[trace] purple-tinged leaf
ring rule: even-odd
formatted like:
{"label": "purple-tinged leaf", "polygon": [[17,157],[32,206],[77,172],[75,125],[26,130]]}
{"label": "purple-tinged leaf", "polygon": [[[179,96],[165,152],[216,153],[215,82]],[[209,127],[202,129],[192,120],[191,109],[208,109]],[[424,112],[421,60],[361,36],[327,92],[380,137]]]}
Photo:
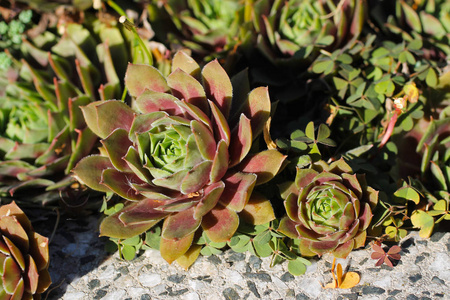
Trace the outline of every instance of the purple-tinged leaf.
{"label": "purple-tinged leaf", "polygon": [[132,146],[132,142],[128,139],[128,131],[119,128],[114,131],[106,138],[101,141],[102,145],[103,145],[106,152],[109,157],[111,162],[116,169],[123,172],[131,172],[131,170],[126,162],[123,158],[126,154],[128,152],[128,148]]}
{"label": "purple-tinged leaf", "polygon": [[316,184],[322,184],[327,183],[331,181],[341,181],[342,179],[340,176],[333,173],[330,173],[326,171],[322,171],[324,172],[320,173],[313,178],[313,181],[318,183]]}
{"label": "purple-tinged leaf", "polygon": [[190,195],[192,197],[187,197],[183,199],[177,199],[173,201],[166,201],[169,203],[160,206],[158,209],[159,210],[166,212],[172,213],[176,213],[184,211],[189,209],[196,205],[199,201],[200,201],[198,196],[194,196]]}
{"label": "purple-tinged leaf", "polygon": [[72,171],[76,179],[80,182],[95,190],[103,192],[110,192],[111,190],[107,187],[100,183],[101,182],[102,174],[105,169],[114,168],[108,157],[96,155],[92,155],[84,158],[79,162]]}
{"label": "purple-tinged leaf", "polygon": [[127,152],[123,158],[123,159],[128,165],[128,166],[136,176],[138,176],[140,180],[144,181],[142,182],[150,183],[153,178],[152,177],[149,171],[143,167],[142,163],[139,157],[139,152],[133,147],[129,147]]}
{"label": "purple-tinged leaf", "polygon": [[211,109],[212,115],[212,119],[214,131],[214,135],[216,140],[224,140],[226,143],[228,147],[230,143],[230,128],[227,122],[227,121],[222,113],[215,104],[211,101],[209,101],[209,104]]}
{"label": "purple-tinged leaf", "polygon": [[172,69],[171,71],[173,72],[179,68],[188,74],[194,77],[198,76],[200,72],[200,68],[196,61],[184,52],[182,51],[178,51],[174,56],[172,62]]}
{"label": "purple-tinged leaf", "polygon": [[338,245],[338,242],[335,240],[331,240],[329,241],[320,241],[310,242],[309,249],[318,255],[322,255],[329,252],[334,250]]}
{"label": "purple-tinged leaf", "polygon": [[205,161],[197,165],[187,172],[186,176],[183,178],[180,191],[184,194],[188,194],[193,193],[198,191],[209,182],[210,178],[210,174],[213,163],[212,161]]}
{"label": "purple-tinged leaf", "polygon": [[232,130],[230,140],[231,138],[229,149],[230,161],[229,166],[230,168],[240,163],[247,155],[250,150],[252,143],[252,138],[251,121],[242,113],[238,125]]}
{"label": "purple-tinged leaf", "polygon": [[408,25],[416,32],[421,33],[422,31],[422,25],[419,16],[415,10],[404,1],[400,1],[400,5],[402,6],[403,12],[405,15],[405,20]]}
{"label": "purple-tinged leaf", "polygon": [[342,217],[340,218],[339,227],[342,230],[347,231],[353,223],[357,215],[355,213],[353,205],[351,202],[348,202],[344,209],[343,210]]}
{"label": "purple-tinged leaf", "polygon": [[353,173],[353,169],[348,165],[342,157],[341,159],[337,160],[330,164],[326,171],[327,171],[338,174],[347,173],[351,174]]}
{"label": "purple-tinged leaf", "polygon": [[180,192],[171,190],[151,184],[143,183],[145,184],[132,184],[133,188],[139,193],[145,196],[146,198],[154,200],[162,201],[174,199],[180,196]]}
{"label": "purple-tinged leaf", "polygon": [[363,0],[357,0],[356,2],[356,6],[354,10],[353,18],[350,25],[349,32],[350,33],[349,40],[351,37],[352,41],[352,42],[357,40],[357,39],[361,33],[366,20],[366,15],[368,14],[367,10],[368,6],[367,3]]}
{"label": "purple-tinged leaf", "polygon": [[114,214],[103,219],[100,225],[100,236],[106,236],[114,238],[118,238],[123,239],[130,238],[143,233],[148,230],[160,221],[160,219],[156,220],[149,220],[144,222],[138,223],[131,225],[124,225],[122,221],[119,219],[120,213],[119,211],[118,213]]}
{"label": "purple-tinged leaf", "polygon": [[300,169],[298,168],[297,170],[297,174],[295,180],[295,184],[298,189],[304,188],[305,187],[312,182],[315,177],[319,174],[318,172],[312,169]]}
{"label": "purple-tinged leaf", "polygon": [[[422,10],[421,12],[420,10],[420,16],[421,22],[423,26],[424,32],[439,39],[444,36],[445,36],[446,32],[446,30],[443,25],[439,19],[430,14],[429,14]],[[448,21],[448,15],[446,20]]]}
{"label": "purple-tinged leaf", "polygon": [[221,196],[225,186],[225,184],[221,181],[212,184],[206,187],[203,192],[204,196],[203,197],[196,207],[194,213],[194,219],[200,219],[207,213],[216,206]]}
{"label": "purple-tinged leaf", "polygon": [[340,245],[331,253],[335,256],[333,257],[345,259],[350,253],[354,248],[354,240],[350,240]]}
{"label": "purple-tinged leaf", "polygon": [[129,131],[134,118],[134,111],[123,102],[115,100],[110,100],[108,101],[97,101],[81,108],[88,127],[98,136],[103,139],[116,129],[121,128]]}
{"label": "purple-tinged leaf", "polygon": [[4,161],[0,162],[0,178],[2,176],[1,175],[12,176],[16,177],[20,174],[26,173],[30,171],[35,169],[35,167],[26,162],[18,160],[13,160],[11,161]]}
{"label": "purple-tinged leaf", "polygon": [[16,142],[13,147],[9,149],[7,153],[5,154],[4,159],[9,160],[20,160],[35,159],[39,157],[48,150],[49,146],[47,143],[25,144],[20,144]]}
{"label": "purple-tinged leaf", "polygon": [[299,236],[299,234],[296,228],[297,223],[289,219],[290,218],[286,216],[281,219],[278,229],[278,231],[282,233],[288,237],[292,239],[297,239]]}
{"label": "purple-tinged leaf", "polygon": [[284,204],[286,211],[286,213],[291,220],[297,223],[301,222],[300,221],[298,214],[299,207],[298,206],[298,195],[293,193],[290,193],[285,199]]}
{"label": "purple-tinged leaf", "polygon": [[[359,234],[363,232],[365,233],[367,231],[360,231],[360,222],[357,218],[355,221],[347,231],[340,231],[343,233],[342,236],[338,237],[337,239],[339,243],[340,244],[344,243],[352,239],[353,239]],[[323,237],[322,239],[328,238],[328,235],[327,237]]]}
{"label": "purple-tinged leaf", "polygon": [[135,103],[137,108],[140,112],[144,114],[158,112],[163,111],[170,115],[175,116],[183,116],[183,112],[180,108],[178,104],[180,100],[170,94],[166,93],[149,90],[145,90],[138,98],[137,96]]}
{"label": "purple-tinged leaf", "polygon": [[193,77],[189,75],[180,69],[176,69],[175,71],[170,74],[167,78],[167,82],[171,90],[173,95],[179,99],[184,99],[188,103],[190,103],[200,108],[205,114],[209,109],[208,104],[203,86]]}
{"label": "purple-tinged leaf", "polygon": [[204,124],[194,119],[191,123],[191,127],[198,147],[198,151],[201,153],[203,158],[207,160],[213,160],[215,155],[216,149],[216,142],[212,133]]}
{"label": "purple-tinged leaf", "polygon": [[173,190],[178,191],[181,189],[181,184],[183,179],[186,175],[188,172],[188,170],[182,170],[178,172],[171,175],[167,177],[161,178],[157,178],[153,180],[153,183],[158,186],[169,189]]}
{"label": "purple-tinged leaf", "polygon": [[242,172],[249,173],[255,173],[257,176],[257,180],[256,185],[262,184],[270,180],[279,172],[283,165],[283,163],[287,156],[284,155],[274,149],[263,151],[253,155],[248,156],[242,163],[237,166],[237,169]]}
{"label": "purple-tinged leaf", "polygon": [[38,271],[40,272],[47,269],[49,264],[49,249],[48,247],[49,243],[49,239],[35,232],[34,231],[30,237],[30,248],[29,253],[33,258],[36,265]]}
{"label": "purple-tinged leaf", "polygon": [[132,143],[137,143],[137,135],[143,133],[147,132],[152,128],[154,127],[153,124],[155,121],[159,120],[168,116],[169,115],[165,112],[161,111],[157,111],[157,112],[148,113],[144,114],[136,115],[134,119],[131,127],[129,133],[129,139],[134,142]]}
{"label": "purple-tinged leaf", "polygon": [[36,264],[31,255],[27,255],[26,260],[27,260],[25,272],[25,276],[23,276],[24,281],[25,291],[31,294],[35,294],[38,286],[39,278],[39,274],[37,269]]}
{"label": "purple-tinged leaf", "polygon": [[254,174],[237,172],[233,173],[227,173],[222,179],[225,184],[225,188],[219,201],[221,204],[229,209],[239,212],[243,209],[249,200],[257,179],[257,176]]}
{"label": "purple-tinged leaf", "polygon": [[179,107],[183,110],[184,116],[186,119],[191,120],[196,120],[202,123],[206,126],[212,131],[213,131],[213,126],[210,119],[209,118],[202,110],[194,105],[191,104],[184,101],[179,101],[178,103]]}
{"label": "purple-tinged leaf", "polygon": [[220,140],[217,146],[216,152],[209,177],[211,183],[216,182],[222,179],[223,175],[224,176],[228,169],[228,165],[229,159],[228,149],[225,141],[224,140]]}
{"label": "purple-tinged leaf", "polygon": [[371,222],[373,216],[372,212],[368,203],[365,203],[363,207],[363,211],[359,213],[359,219],[361,223],[361,230],[366,230],[369,226]]}
{"label": "purple-tinged leaf", "polygon": [[358,199],[362,199],[361,198],[363,195],[363,191],[361,186],[356,175],[357,174],[352,174],[344,173],[341,175],[344,185],[351,188],[351,189],[355,194]]}
{"label": "purple-tinged leaf", "polygon": [[181,239],[192,234],[197,230],[201,223],[201,219],[195,219],[194,216],[195,207],[191,207],[190,209],[172,214],[165,219],[162,230],[161,237],[165,239]]}
{"label": "purple-tinged leaf", "polygon": [[172,212],[166,212],[159,209],[165,202],[151,199],[144,199],[144,200],[132,203],[126,206],[120,211],[114,214],[113,214],[124,226],[128,226],[142,224],[147,224],[150,222],[158,222],[162,219],[169,215]]}
{"label": "purple-tinged leaf", "polygon": [[145,90],[149,90],[157,92],[169,92],[170,90],[164,77],[157,69],[153,67],[148,65],[134,64],[129,64],[126,72],[125,79],[125,84],[129,92],[133,97],[137,97],[141,95]]}
{"label": "purple-tinged leaf", "polygon": [[211,241],[216,242],[224,242],[229,241],[236,231],[239,225],[239,218],[236,212],[221,206],[222,205],[218,205],[203,217],[201,225],[206,234]]}
{"label": "purple-tinged leaf", "polygon": [[77,138],[75,142],[75,146],[72,150],[72,154],[70,155],[70,159],[66,167],[65,172],[67,174],[72,170],[78,161],[90,154],[94,146],[98,139],[98,137],[87,127],[82,130],[74,129],[74,132],[77,133]]}
{"label": "purple-tinged leaf", "polygon": [[262,132],[266,122],[270,116],[271,103],[267,87],[258,87],[251,91],[247,98],[248,106],[244,110],[245,115],[251,120],[251,124],[253,136],[253,140]]}
{"label": "purple-tinged leaf", "polygon": [[133,173],[129,173],[121,172],[115,169],[105,169],[102,174],[101,183],[108,187],[115,193],[124,198],[128,200],[135,201],[143,200],[145,197],[137,192],[134,188],[132,184],[138,184],[143,183],[138,176]]}
{"label": "purple-tinged leaf", "polygon": [[[23,211],[19,208],[15,202],[16,201],[13,201],[9,204],[5,204],[0,206],[0,218],[7,216],[13,217],[20,223],[20,227],[22,227],[23,228],[25,232],[30,232],[32,231],[32,227],[31,223],[28,218]],[[6,227],[0,227],[2,231],[5,230],[9,229],[8,226],[4,226]],[[25,235],[21,234],[25,239]],[[24,251],[28,251],[25,247]]]}
{"label": "purple-tinged leaf", "polygon": [[203,84],[205,88],[207,98],[213,101],[218,107],[226,118],[228,118],[230,113],[232,98],[232,87],[231,82],[225,70],[221,66],[217,60],[214,60],[207,64],[202,70]]}

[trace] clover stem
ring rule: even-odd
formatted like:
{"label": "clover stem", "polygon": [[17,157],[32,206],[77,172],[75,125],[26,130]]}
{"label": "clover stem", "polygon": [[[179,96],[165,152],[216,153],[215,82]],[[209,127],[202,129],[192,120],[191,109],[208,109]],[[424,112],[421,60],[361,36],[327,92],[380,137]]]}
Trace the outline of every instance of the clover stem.
{"label": "clover stem", "polygon": [[125,16],[126,14],[122,9],[121,7],[117,5],[114,1],[110,0],[107,1],[107,2],[110,7],[111,5],[111,9],[112,7],[116,12],[122,16]]}

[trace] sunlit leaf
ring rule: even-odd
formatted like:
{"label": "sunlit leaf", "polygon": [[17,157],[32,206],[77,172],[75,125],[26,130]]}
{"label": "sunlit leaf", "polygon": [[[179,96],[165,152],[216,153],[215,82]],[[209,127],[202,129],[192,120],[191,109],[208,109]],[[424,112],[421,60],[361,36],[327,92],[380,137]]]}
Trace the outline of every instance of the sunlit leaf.
{"label": "sunlit leaf", "polygon": [[419,228],[420,228],[419,235],[420,237],[425,238],[429,238],[431,235],[433,231],[434,225],[434,218],[425,212],[423,211],[417,210],[412,213],[411,217],[411,221],[414,227]]}

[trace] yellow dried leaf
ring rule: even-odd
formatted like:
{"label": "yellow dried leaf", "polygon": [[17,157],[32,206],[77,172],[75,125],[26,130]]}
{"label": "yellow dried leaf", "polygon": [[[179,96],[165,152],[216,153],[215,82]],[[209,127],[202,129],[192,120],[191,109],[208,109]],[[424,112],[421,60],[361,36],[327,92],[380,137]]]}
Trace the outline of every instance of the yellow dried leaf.
{"label": "yellow dried leaf", "polygon": [[323,288],[327,289],[328,288],[334,288],[347,289],[351,288],[355,286],[360,282],[360,277],[358,273],[352,272],[343,273],[343,269],[341,264],[337,264],[337,269],[335,275],[335,263],[336,259],[334,258],[332,266],[331,271],[333,277],[333,281],[330,283],[324,286]]}
{"label": "yellow dried leaf", "polygon": [[326,285],[324,286],[326,287],[322,287],[325,289],[332,288],[332,289],[337,288],[337,282],[333,279],[334,280],[330,283]]}
{"label": "yellow dried leaf", "polygon": [[347,289],[351,288],[355,286],[360,282],[360,275],[354,272],[348,272],[344,274],[341,284],[340,283],[339,288],[343,289]]}
{"label": "yellow dried leaf", "polygon": [[267,145],[268,149],[277,149],[277,145],[276,144],[272,139],[270,135],[270,129],[271,121],[271,117],[269,117],[265,124],[264,128],[263,129],[263,133],[264,139]]}

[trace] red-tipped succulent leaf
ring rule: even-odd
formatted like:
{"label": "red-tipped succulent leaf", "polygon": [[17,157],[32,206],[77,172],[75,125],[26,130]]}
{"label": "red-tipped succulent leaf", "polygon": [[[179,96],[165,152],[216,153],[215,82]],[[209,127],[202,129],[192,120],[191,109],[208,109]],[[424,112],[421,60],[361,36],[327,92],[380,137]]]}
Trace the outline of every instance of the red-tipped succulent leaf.
{"label": "red-tipped succulent leaf", "polygon": [[[130,94],[134,97],[134,110],[122,102],[114,100],[95,102],[82,108],[88,126],[102,138],[102,155],[89,156],[78,163],[73,172],[78,180],[94,189],[113,192],[130,201],[122,210],[106,218],[101,225],[101,234],[117,238],[127,238],[145,231],[164,218],[161,253],[170,262],[184,254],[189,248],[194,232],[203,229],[212,241],[223,242],[231,238],[239,224],[239,215],[251,200],[254,187],[269,180],[279,172],[286,157],[275,150],[250,153],[252,143],[261,132],[270,114],[270,101],[267,88],[261,87],[247,92],[245,97],[233,94],[233,89],[242,89],[233,86],[225,71],[216,60],[209,63],[194,77],[191,69],[199,69],[195,62],[184,53],[179,52],[174,57],[171,75],[166,78],[152,66],[129,64],[125,80]],[[274,216],[270,205],[259,204],[262,210],[250,209],[245,211],[246,219],[269,222]],[[114,116],[111,122],[104,116]]]}

